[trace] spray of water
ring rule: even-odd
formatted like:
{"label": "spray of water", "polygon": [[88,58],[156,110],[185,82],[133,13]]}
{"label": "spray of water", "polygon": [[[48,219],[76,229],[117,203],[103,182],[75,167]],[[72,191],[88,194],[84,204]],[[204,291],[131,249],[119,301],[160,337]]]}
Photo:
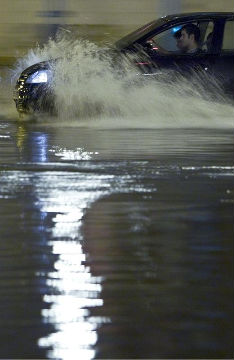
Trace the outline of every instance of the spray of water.
{"label": "spray of water", "polygon": [[86,40],[76,39],[70,34],[60,32],[55,40],[50,39],[44,46],[29,51],[27,55],[18,61],[11,73],[12,84],[14,83],[22,70],[35,63],[50,59],[57,59],[53,66],[54,80],[52,85],[55,96],[56,107],[58,115],[56,122],[62,124],[65,120],[67,124],[82,126],[143,128],[174,127],[233,127],[233,120],[234,110],[232,105],[227,102],[222,94],[222,90],[216,82],[206,74],[197,74],[192,82],[179,75],[173,78],[173,82],[169,79],[167,73],[162,74],[158,77],[154,77],[139,75],[139,70],[133,66],[128,57],[119,57],[117,61],[122,71],[116,71],[113,66],[113,57],[108,51],[101,49],[95,44]]}

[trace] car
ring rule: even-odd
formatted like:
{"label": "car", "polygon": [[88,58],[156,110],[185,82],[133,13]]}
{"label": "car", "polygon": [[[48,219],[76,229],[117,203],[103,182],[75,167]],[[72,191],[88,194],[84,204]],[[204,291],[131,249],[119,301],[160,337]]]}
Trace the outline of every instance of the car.
{"label": "car", "polygon": [[[200,12],[198,13],[187,13],[170,15],[162,17],[145,25],[133,32],[117,41],[113,46],[110,51],[113,61],[113,71],[115,71],[119,56],[130,57],[133,67],[137,68],[136,74],[146,75],[150,77],[163,79],[163,81],[174,81],[178,74],[190,79],[198,74],[201,74],[200,79],[207,79],[207,92],[214,84],[218,84],[219,91],[228,98],[234,99],[234,12]],[[56,63],[56,59],[38,63],[24,70],[21,74],[16,84],[14,94],[14,100],[19,114],[23,114],[39,112],[56,112],[55,107],[55,97],[51,85],[53,78],[52,64]],[[185,51],[185,49],[181,49],[177,40],[182,41],[182,37],[183,29],[187,29],[188,25],[199,30],[198,51]],[[160,78],[161,73],[168,75]],[[144,77],[137,78],[141,81]]]}

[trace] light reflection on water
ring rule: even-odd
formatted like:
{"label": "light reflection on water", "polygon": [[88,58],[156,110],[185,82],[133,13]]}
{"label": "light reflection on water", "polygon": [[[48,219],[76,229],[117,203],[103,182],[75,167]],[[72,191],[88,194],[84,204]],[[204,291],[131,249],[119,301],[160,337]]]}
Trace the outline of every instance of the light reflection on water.
{"label": "light reflection on water", "polygon": [[[58,256],[58,260],[54,264],[54,271],[48,274],[47,284],[52,290],[53,295],[45,295],[43,299],[45,303],[50,305],[50,309],[43,309],[42,312],[43,321],[54,325],[55,331],[46,337],[41,338],[38,342],[39,346],[53,349],[48,351],[48,358],[76,359],[78,358],[85,359],[92,359],[95,355],[95,351],[93,347],[96,344],[97,338],[96,328],[103,322],[110,320],[105,318],[98,319],[98,323],[89,321],[89,307],[98,307],[103,305],[103,301],[101,297],[102,284],[102,277],[93,277],[88,266],[84,265],[86,259],[86,255],[83,251],[82,246],[82,236],[80,229],[84,212],[91,202],[103,194],[97,191],[82,191],[70,189],[63,191],[63,179],[60,180],[61,190],[51,190],[51,183],[43,185],[50,189],[47,194],[47,199],[40,198],[40,190],[38,193],[38,203],[41,207],[40,211],[55,214],[52,220],[53,226],[51,230],[51,235],[52,239],[49,243],[52,249],[52,253]],[[97,185],[97,180],[94,184],[90,178],[87,186],[95,189]],[[51,179],[53,184],[54,176],[45,178]],[[81,181],[80,188],[85,184]],[[103,182],[100,180],[99,185]],[[41,181],[45,181],[44,177]]]}
{"label": "light reflection on water", "polygon": [[56,331],[44,338],[39,339],[38,344],[42,347],[53,347],[48,353],[48,357],[52,358],[73,359],[73,358],[92,359],[95,355],[95,351],[92,347],[96,344],[97,338],[97,323],[89,323],[89,311],[86,307],[97,307],[103,305],[103,301],[100,296],[102,287],[101,284],[102,279],[92,276],[88,267],[81,264],[85,259],[85,254],[83,253],[81,244],[77,241],[67,241],[51,242],[53,253],[59,255],[59,259],[54,263],[55,271],[48,274],[47,285],[53,289],[53,291],[59,295],[44,295],[44,302],[50,304],[50,308],[42,310],[42,316],[45,322],[53,324]]}
{"label": "light reflection on water", "polygon": [[[89,266],[85,265],[87,258],[82,246],[83,237],[81,231],[82,220],[87,208],[101,197],[124,188],[127,183],[127,191],[144,191],[143,187],[131,186],[131,176],[118,177],[117,185],[110,190],[112,183],[115,179],[115,175],[74,174],[68,175],[58,171],[37,173],[36,177],[26,171],[16,172],[6,172],[7,188],[11,187],[12,192],[24,184],[28,186],[33,185],[32,191],[34,195],[34,205],[40,213],[40,218],[43,222],[51,213],[50,219],[51,227],[46,230],[50,239],[48,243],[52,253],[58,259],[53,263],[54,271],[46,273],[46,283],[49,293],[43,296],[44,307],[41,312],[43,323],[53,325],[54,331],[47,336],[41,337],[38,341],[39,347],[47,349],[47,358],[76,359],[91,359],[95,357],[95,345],[97,341],[97,330],[102,324],[111,322],[110,318],[103,316],[90,316],[89,308],[103,307],[103,300],[101,295],[103,276],[93,276]],[[46,137],[42,137],[40,133],[34,133],[32,140],[35,146],[32,159],[42,163],[47,159],[44,155],[48,152]],[[72,150],[61,149],[54,155],[60,157],[61,153],[64,159],[76,160],[77,148],[72,155]],[[87,154],[86,150],[79,149],[80,160],[86,158]],[[41,278],[41,272],[36,272],[37,277]]]}
{"label": "light reflection on water", "polygon": [[[45,304],[49,304],[49,309],[43,309],[41,314],[44,322],[54,325],[55,331],[50,334],[38,340],[38,345],[43,348],[48,348],[47,354],[48,358],[75,359],[91,359],[95,357],[95,351],[94,346],[97,341],[97,329],[104,323],[110,323],[110,318],[102,316],[94,317],[89,317],[89,308],[103,306],[103,301],[101,295],[103,277],[92,276],[89,266],[85,265],[87,255],[83,251],[82,244],[83,238],[80,230],[84,214],[88,207],[99,198],[108,193],[110,185],[109,181],[113,180],[113,176],[100,175],[96,177],[92,175],[79,175],[79,180],[71,177],[69,183],[63,177],[63,173],[56,172],[39,177],[35,186],[35,193],[37,198],[36,205],[42,214],[53,214],[51,223],[53,224],[50,230],[51,241],[47,244],[51,246],[51,250],[58,258],[54,265],[54,271],[48,273],[46,283],[51,290],[52,295],[44,295],[43,300]],[[56,156],[71,160],[91,160],[91,154],[81,149],[73,150],[61,149],[52,150]],[[53,187],[56,181],[56,188]]]}
{"label": "light reflection on water", "polygon": [[92,155],[98,155],[98,152],[88,152],[86,151],[82,148],[77,148],[76,150],[72,150],[60,148],[58,147],[54,147],[54,148],[50,150],[52,152],[63,160],[90,160],[92,159]]}
{"label": "light reflection on water", "polygon": [[[87,133],[81,129],[74,135],[74,130],[63,130],[61,136],[56,128],[56,137],[51,140],[53,132],[48,131],[43,138],[40,126],[32,126],[33,131],[18,131],[19,158],[12,165],[5,154],[1,180],[0,199],[11,199],[13,195],[21,218],[17,223],[26,231],[17,240],[30,248],[34,256],[38,256],[38,247],[44,246],[41,251],[42,256],[49,256],[49,266],[40,257],[33,270],[39,285],[34,294],[42,293],[42,303],[37,306],[40,317],[36,325],[45,326],[46,331],[36,338],[40,349],[51,359],[90,359],[115,352],[120,358],[120,354],[138,354],[139,350],[163,357],[167,352],[180,354],[187,350],[186,354],[193,352],[198,355],[202,346],[215,349],[225,348],[225,341],[216,338],[216,331],[222,329],[225,334],[227,308],[223,305],[224,313],[219,315],[215,304],[228,296],[219,296],[219,282],[214,291],[214,282],[226,275],[218,264],[223,261],[222,254],[227,252],[225,225],[226,208],[220,205],[233,203],[231,181],[234,172],[230,149],[223,153],[223,144],[231,144],[231,136],[226,133],[210,134],[201,132],[124,132]],[[204,340],[196,340],[197,333]],[[224,230],[217,229],[220,223]],[[17,329],[22,324],[15,322]]]}

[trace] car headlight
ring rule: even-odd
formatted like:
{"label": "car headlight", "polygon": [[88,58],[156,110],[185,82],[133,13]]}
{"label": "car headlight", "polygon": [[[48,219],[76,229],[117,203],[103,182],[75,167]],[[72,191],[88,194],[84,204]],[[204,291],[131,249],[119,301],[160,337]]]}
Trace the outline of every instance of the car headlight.
{"label": "car headlight", "polygon": [[47,83],[51,75],[51,72],[48,70],[39,70],[29,76],[26,81],[26,83],[32,84]]}

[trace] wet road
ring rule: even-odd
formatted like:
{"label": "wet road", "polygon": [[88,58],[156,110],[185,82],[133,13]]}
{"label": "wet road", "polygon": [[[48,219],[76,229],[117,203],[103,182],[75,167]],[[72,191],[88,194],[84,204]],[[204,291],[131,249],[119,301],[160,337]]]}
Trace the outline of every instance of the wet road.
{"label": "wet road", "polygon": [[231,358],[233,354],[233,164],[233,129],[180,128],[166,129],[80,127],[73,123],[46,121],[21,122],[2,115],[0,122],[0,326],[1,337],[0,358],[40,358],[63,359],[124,358]]}

